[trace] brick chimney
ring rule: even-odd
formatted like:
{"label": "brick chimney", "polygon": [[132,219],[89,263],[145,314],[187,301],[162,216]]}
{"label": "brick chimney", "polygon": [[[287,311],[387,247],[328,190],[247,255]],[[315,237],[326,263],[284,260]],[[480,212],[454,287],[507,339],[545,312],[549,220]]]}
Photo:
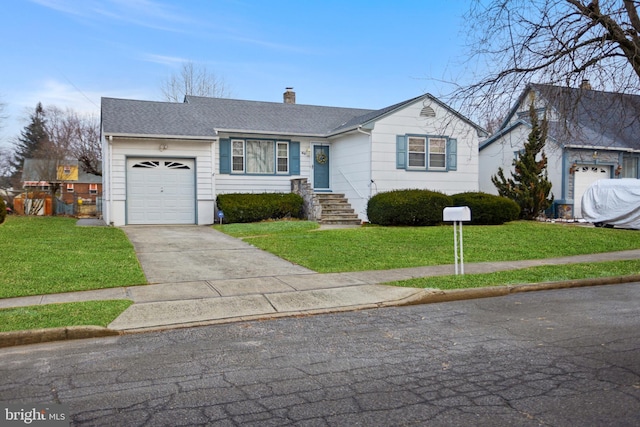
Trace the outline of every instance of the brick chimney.
{"label": "brick chimney", "polygon": [[591,90],[592,90],[592,87],[588,79],[583,79],[580,85],[580,89]]}
{"label": "brick chimney", "polygon": [[293,87],[287,87],[286,90],[283,95],[283,99],[284,103],[289,104],[294,104],[296,103],[295,92],[293,91]]}

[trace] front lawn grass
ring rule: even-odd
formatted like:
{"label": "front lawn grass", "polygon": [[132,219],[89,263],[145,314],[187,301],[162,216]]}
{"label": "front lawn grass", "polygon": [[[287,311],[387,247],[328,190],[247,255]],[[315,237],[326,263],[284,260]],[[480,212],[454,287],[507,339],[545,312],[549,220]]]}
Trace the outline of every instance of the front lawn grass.
{"label": "front lawn grass", "polygon": [[4,309],[0,309],[0,332],[48,328],[76,326],[99,326],[106,327],[118,316],[134,302],[127,300],[110,300],[108,301],[93,301],[21,307]]}
{"label": "front lawn grass", "polygon": [[146,284],[146,280],[131,243],[122,230],[111,227],[80,227],[75,225],[77,220],[72,218],[58,217],[9,216],[6,222],[0,226],[0,298],[5,298],[76,291]]}
{"label": "front lawn grass", "polygon": [[[240,238],[253,245],[290,261],[321,273],[392,269],[453,263],[453,226],[415,227],[388,227],[368,226],[346,229],[313,230],[317,225],[303,221],[289,221],[215,226],[219,230]],[[587,227],[574,224],[557,224],[528,221],[517,221],[498,226],[464,226],[464,263],[537,259],[627,250],[640,248],[640,232],[632,230]]]}
{"label": "front lawn grass", "polygon": [[627,276],[640,274],[640,260],[574,264],[533,267],[523,269],[482,274],[473,274],[442,276],[419,278],[401,281],[388,282],[387,285],[417,288],[431,288],[445,290],[474,288],[507,285],[539,283],[604,277]]}

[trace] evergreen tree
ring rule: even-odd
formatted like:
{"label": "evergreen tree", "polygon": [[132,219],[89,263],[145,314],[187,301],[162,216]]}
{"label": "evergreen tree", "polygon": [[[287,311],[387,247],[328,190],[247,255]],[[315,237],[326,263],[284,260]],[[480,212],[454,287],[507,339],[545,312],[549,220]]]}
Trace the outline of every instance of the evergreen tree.
{"label": "evergreen tree", "polygon": [[44,110],[41,103],[38,103],[34,112],[30,117],[30,123],[24,129],[14,146],[14,157],[11,163],[12,168],[17,172],[14,173],[20,173],[23,167],[24,159],[33,158],[38,151],[48,144],[48,135],[46,129],[46,119]]}
{"label": "evergreen tree", "polygon": [[550,195],[552,183],[548,180],[547,169],[547,158],[543,150],[546,142],[548,125],[545,116],[539,124],[538,116],[532,100],[529,112],[532,128],[524,147],[524,151],[513,161],[514,171],[509,179],[505,178],[503,168],[499,168],[497,175],[492,176],[491,180],[498,190],[499,195],[514,200],[521,208],[521,219],[534,219],[552,204],[554,195]]}

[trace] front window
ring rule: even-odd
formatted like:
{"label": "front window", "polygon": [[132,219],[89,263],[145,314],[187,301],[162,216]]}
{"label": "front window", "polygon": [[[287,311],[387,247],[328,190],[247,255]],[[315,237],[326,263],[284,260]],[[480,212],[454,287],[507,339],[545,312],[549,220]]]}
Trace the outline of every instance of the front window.
{"label": "front window", "polygon": [[426,165],[426,138],[420,137],[409,137],[408,163],[409,167],[414,168],[424,168]]}
{"label": "front window", "polygon": [[246,173],[265,174],[272,174],[275,172],[274,157],[274,141],[254,140],[246,140]]}
{"label": "front window", "polygon": [[72,193],[74,192],[74,184],[67,184],[67,192]]}
{"label": "front window", "polygon": [[244,172],[244,141],[233,140],[232,145],[232,151],[233,149],[232,158],[232,172]]}
{"label": "front window", "polygon": [[232,173],[261,174],[285,174],[289,173],[289,143],[285,141],[264,140],[254,139],[249,139],[245,140],[232,140]]}
{"label": "front window", "polygon": [[446,140],[443,138],[429,138],[429,168],[445,169],[446,165]]}
{"label": "front window", "polygon": [[98,188],[98,184],[89,184],[89,193],[93,195],[97,194]]}
{"label": "front window", "polygon": [[622,177],[627,178],[638,178],[638,158],[634,157],[627,157],[623,159],[622,172]]}
{"label": "front window", "polygon": [[412,169],[446,169],[446,159],[447,139],[442,137],[434,137],[408,136],[408,167]]}
{"label": "front window", "polygon": [[286,142],[277,142],[277,173],[289,173],[289,158],[288,154],[289,150],[288,143]]}

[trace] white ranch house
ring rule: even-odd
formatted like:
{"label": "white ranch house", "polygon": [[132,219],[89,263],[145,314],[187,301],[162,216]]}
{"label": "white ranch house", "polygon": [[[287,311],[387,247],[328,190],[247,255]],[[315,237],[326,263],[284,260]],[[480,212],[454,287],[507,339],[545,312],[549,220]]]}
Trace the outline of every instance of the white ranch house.
{"label": "white ranch house", "polygon": [[330,211],[312,206],[322,194],[340,194],[352,208],[357,222],[367,221],[366,210],[368,200],[376,193],[395,189],[422,188],[451,194],[479,189],[478,149],[480,140],[487,136],[484,130],[431,95],[427,94],[378,110],[318,106],[295,104],[295,92],[288,88],[281,103],[187,96],[183,103],[160,102],[109,98],[102,98],[102,119],[104,220],[115,226],[131,224],[210,224],[216,221],[216,195],[229,193],[299,192],[310,205],[309,218],[324,221]]}

